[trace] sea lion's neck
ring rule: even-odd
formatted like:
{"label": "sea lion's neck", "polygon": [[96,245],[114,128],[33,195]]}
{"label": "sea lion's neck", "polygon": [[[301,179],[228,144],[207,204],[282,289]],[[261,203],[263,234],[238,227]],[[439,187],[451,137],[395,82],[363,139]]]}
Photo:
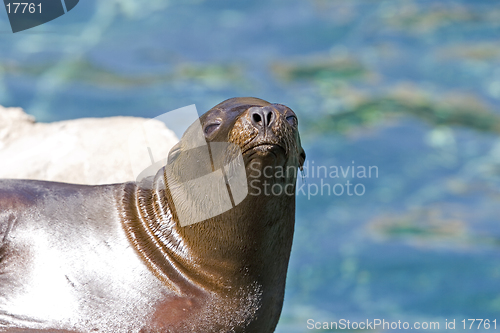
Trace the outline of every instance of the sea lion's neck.
{"label": "sea lion's neck", "polygon": [[197,291],[187,279],[182,265],[190,256],[189,249],[183,241],[182,237],[178,234],[176,225],[169,207],[166,201],[165,187],[158,183],[158,176],[154,181],[144,180],[139,183],[126,183],[124,190],[122,215],[122,224],[129,239],[140,256],[157,277],[181,295]]}
{"label": "sea lion's neck", "polygon": [[295,208],[295,196],[254,196],[250,195],[234,208],[211,219],[183,227],[177,222],[169,204],[168,190],[164,187],[164,179],[157,177],[152,185],[130,183],[126,185],[123,201],[123,225],[129,239],[141,257],[157,277],[181,296],[195,297],[204,294],[219,300],[214,303],[220,313],[240,313],[242,317],[237,320],[250,323],[247,328],[253,332],[271,332],[277,324],[283,303],[286,275],[293,236]]}
{"label": "sea lion's neck", "polygon": [[169,204],[168,195],[163,178],[157,176],[153,183],[130,184],[126,185],[124,201],[124,227],[130,240],[146,263],[161,280],[175,288],[181,294],[196,292],[197,288],[222,292],[257,282],[264,288],[284,288],[287,267],[293,235],[295,196],[249,196],[238,205],[229,211],[205,221],[182,227],[176,221]]}

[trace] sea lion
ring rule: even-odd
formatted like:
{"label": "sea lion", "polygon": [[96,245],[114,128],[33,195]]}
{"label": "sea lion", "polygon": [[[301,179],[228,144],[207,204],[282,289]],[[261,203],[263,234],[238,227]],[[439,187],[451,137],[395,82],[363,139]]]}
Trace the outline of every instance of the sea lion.
{"label": "sea lion", "polygon": [[[183,137],[170,154],[168,164],[151,179],[121,184],[90,186],[29,180],[0,180],[0,332],[251,332],[260,333],[273,332],[277,324],[283,303],[285,282],[294,229],[296,173],[273,171],[296,170],[304,164],[305,154],[301,146],[296,115],[289,107],[255,98],[233,98],[219,104],[200,117],[204,137],[207,143],[224,142],[240,148],[248,183],[248,195],[230,209],[208,219],[184,226],[179,222],[180,210],[173,203],[177,194],[166,176],[182,178],[192,165],[185,165],[194,151],[182,151],[190,136]],[[271,184],[275,187],[274,193],[266,194],[263,187]],[[291,186],[291,190],[277,192],[278,186]]]}

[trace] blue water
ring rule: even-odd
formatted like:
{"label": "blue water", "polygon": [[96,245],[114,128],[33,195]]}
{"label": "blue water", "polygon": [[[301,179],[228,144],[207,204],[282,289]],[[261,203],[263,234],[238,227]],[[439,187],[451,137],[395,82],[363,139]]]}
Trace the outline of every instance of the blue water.
{"label": "blue water", "polygon": [[[486,113],[494,123],[500,115],[500,4],[490,0],[447,1],[373,0],[329,1],[325,0],[191,1],[88,0],[80,2],[71,12],[45,25],[12,35],[5,11],[0,10],[0,106],[20,106],[43,122],[77,118],[127,115],[150,117],[193,103],[203,112],[224,99],[237,96],[254,96],[290,106],[298,115],[310,173],[299,183],[305,191],[298,194],[296,232],[288,276],[284,309],[277,332],[308,332],[307,320],[323,321],[380,319],[442,322],[472,318],[497,319],[500,308],[500,204],[500,127],[486,130],[476,123]],[[377,167],[371,178],[312,176],[313,166],[338,167]],[[408,104],[388,113],[385,104],[377,104],[373,112],[362,112],[360,105],[394,97]],[[312,194],[324,184],[346,191],[342,195]],[[450,120],[442,109],[465,113],[458,122]],[[363,195],[347,195],[346,181],[358,186]],[[338,130],[339,115],[346,115],[347,125]],[[351,65],[358,69],[352,75],[341,71]],[[360,113],[362,121],[351,121]]]}

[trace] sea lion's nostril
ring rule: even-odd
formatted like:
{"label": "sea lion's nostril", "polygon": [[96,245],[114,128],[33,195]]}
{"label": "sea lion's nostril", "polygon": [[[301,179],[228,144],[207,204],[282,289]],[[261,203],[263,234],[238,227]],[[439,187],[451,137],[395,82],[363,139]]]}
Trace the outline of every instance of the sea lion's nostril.
{"label": "sea lion's nostril", "polygon": [[250,111],[251,120],[252,122],[255,126],[264,128],[269,127],[273,122],[276,116],[275,117],[275,112],[273,109],[267,108],[255,108]]}
{"label": "sea lion's nostril", "polygon": [[274,112],[271,110],[269,110],[267,114],[266,121],[267,119],[267,124],[270,124],[274,117]]}
{"label": "sea lion's nostril", "polygon": [[262,120],[261,116],[257,113],[255,113],[252,115],[252,119],[255,124],[259,124],[261,125]]}

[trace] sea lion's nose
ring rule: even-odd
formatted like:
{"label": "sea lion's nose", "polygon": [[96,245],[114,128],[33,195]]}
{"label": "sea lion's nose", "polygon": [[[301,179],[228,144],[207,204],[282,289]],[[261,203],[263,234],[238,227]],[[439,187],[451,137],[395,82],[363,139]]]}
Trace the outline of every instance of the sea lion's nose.
{"label": "sea lion's nose", "polygon": [[249,114],[251,121],[253,125],[260,129],[265,129],[272,126],[276,118],[276,112],[273,108],[265,107],[254,107],[249,110]]}

